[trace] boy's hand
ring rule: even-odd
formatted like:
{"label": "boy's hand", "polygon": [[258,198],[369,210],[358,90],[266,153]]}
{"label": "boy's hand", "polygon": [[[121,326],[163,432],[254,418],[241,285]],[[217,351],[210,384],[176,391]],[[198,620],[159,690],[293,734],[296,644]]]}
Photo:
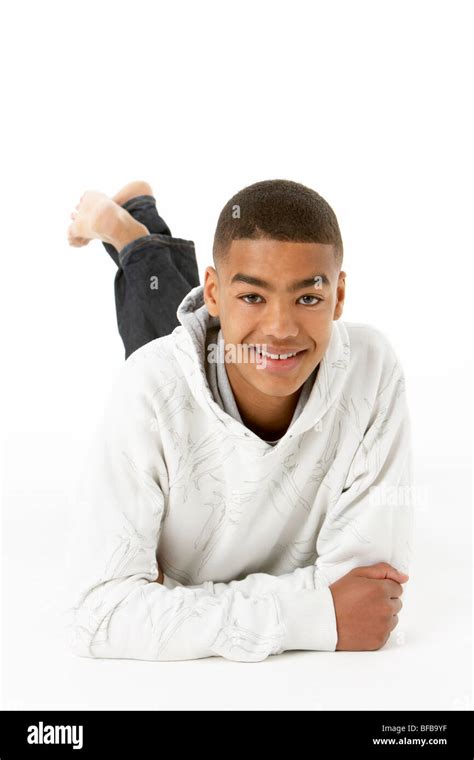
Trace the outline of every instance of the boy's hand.
{"label": "boy's hand", "polygon": [[335,607],[338,635],[336,650],[354,651],[373,650],[383,648],[391,633],[398,623],[398,613],[402,606],[400,597],[403,592],[401,584],[406,582],[409,576],[398,571],[387,563],[382,562],[374,565],[355,568],[330,586]]}

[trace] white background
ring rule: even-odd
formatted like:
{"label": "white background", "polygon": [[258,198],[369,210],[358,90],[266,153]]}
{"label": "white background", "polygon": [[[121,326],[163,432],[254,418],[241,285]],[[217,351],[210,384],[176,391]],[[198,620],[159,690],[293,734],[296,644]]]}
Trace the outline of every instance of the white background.
{"label": "white background", "polygon": [[[84,1],[79,4],[45,1],[9,3],[1,18],[2,96],[2,278],[4,465],[3,540],[3,708],[8,709],[229,709],[471,709],[471,621],[470,376],[472,259],[472,91],[469,19],[470,4],[461,2],[221,2]],[[212,239],[219,211],[232,194],[252,181],[286,177],[309,185],[322,194],[336,210],[344,241],[347,296],[344,319],[373,323],[389,336],[406,371],[421,501],[417,509],[413,561],[399,626],[384,649],[373,653],[289,652],[257,664],[235,663],[217,658],[179,663],[91,660],[74,657],[65,647],[60,606],[68,600],[63,571],[65,530],[84,450],[100,414],[111,383],[123,361],[123,348],[116,327],[113,293],[114,265],[98,241],[78,250],[67,246],[68,216],[86,188],[113,194],[130,179],[150,181],[160,210],[176,236],[195,240],[201,275],[211,260]]]}

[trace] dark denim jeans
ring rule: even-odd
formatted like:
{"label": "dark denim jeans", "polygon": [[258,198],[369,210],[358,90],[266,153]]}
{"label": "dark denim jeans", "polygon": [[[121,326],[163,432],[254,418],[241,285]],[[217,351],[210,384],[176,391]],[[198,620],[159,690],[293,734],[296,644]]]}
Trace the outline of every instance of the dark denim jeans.
{"label": "dark denim jeans", "polygon": [[200,284],[194,245],[192,241],[172,237],[170,230],[158,213],[155,198],[149,195],[140,195],[126,201],[123,206],[133,217],[146,226],[150,233],[128,244],[119,252],[110,244],[102,243],[118,267],[115,279],[115,295],[118,329],[124,344],[126,358],[138,348],[154,339],[171,333],[179,323],[176,314],[177,308],[186,294],[194,287]]}

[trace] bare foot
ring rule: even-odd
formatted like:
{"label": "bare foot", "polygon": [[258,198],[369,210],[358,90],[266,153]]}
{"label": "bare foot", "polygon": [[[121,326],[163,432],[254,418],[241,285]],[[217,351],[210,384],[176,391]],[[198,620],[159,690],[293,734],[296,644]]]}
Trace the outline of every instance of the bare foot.
{"label": "bare foot", "polygon": [[[90,238],[85,238],[73,236],[70,232],[72,225],[68,229],[68,240],[69,244],[78,247],[83,246],[90,242]],[[76,211],[71,213],[70,216],[73,219],[75,219],[78,210],[84,194],[83,194],[79,202],[75,207]]]}
{"label": "bare foot", "polygon": [[149,234],[148,228],[136,220],[124,209],[113,200],[103,193],[92,191],[86,191],[82,196],[79,203],[76,207],[77,211],[71,213],[73,221],[67,230],[69,244],[73,246],[81,246],[93,239],[98,239],[111,244],[119,251],[128,243],[142,236]]}
{"label": "bare foot", "polygon": [[[110,199],[121,207],[125,202],[133,197],[140,195],[153,195],[153,191],[151,185],[144,181],[138,180],[126,184]],[[92,238],[88,237],[84,237],[77,234],[78,228],[70,225],[68,232],[68,240],[69,244],[76,247],[80,247],[88,244]],[[71,213],[71,219],[76,220],[78,210],[84,197],[85,192],[76,206],[76,211]]]}

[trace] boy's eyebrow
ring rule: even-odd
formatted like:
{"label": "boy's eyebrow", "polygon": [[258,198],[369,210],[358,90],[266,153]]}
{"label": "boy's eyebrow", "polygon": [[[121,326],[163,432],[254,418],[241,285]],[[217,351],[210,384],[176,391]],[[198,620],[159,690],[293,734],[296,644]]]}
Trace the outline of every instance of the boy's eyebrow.
{"label": "boy's eyebrow", "polygon": [[[308,287],[314,287],[316,278],[319,280],[317,287],[321,287],[321,285],[330,286],[330,282],[327,276],[321,272],[312,277],[297,281],[295,281],[288,286],[288,292],[293,292]],[[239,272],[234,275],[231,280],[231,285],[235,282],[241,282],[263,288],[272,292],[276,289],[272,284],[259,278],[244,274]]]}

